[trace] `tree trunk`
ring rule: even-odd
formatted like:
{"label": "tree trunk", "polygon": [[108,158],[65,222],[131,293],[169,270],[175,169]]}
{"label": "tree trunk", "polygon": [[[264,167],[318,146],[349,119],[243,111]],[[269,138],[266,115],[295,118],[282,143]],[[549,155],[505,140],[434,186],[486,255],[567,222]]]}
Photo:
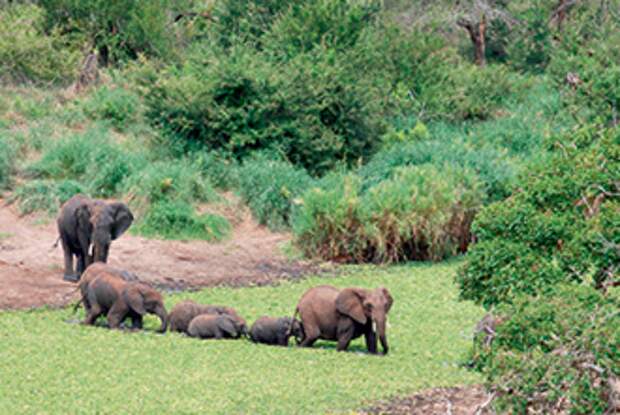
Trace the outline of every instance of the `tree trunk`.
{"label": "tree trunk", "polygon": [[475,63],[479,66],[485,66],[486,62],[485,53],[486,55],[486,18],[484,13],[478,23],[463,19],[458,19],[457,24],[467,30],[468,32],[474,48]]}

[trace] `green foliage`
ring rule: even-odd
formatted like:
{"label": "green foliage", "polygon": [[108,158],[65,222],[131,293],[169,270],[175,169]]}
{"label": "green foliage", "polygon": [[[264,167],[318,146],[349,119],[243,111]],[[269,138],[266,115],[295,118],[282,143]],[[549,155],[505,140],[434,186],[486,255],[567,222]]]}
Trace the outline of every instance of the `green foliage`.
{"label": "green foliage", "polygon": [[43,10],[34,4],[15,4],[0,8],[0,81],[48,83],[48,82],[61,83],[73,80],[80,57],[79,50],[64,39],[57,30],[43,31],[44,15]]}
{"label": "green foliage", "polygon": [[130,58],[135,58],[140,54],[146,54],[150,56],[169,57],[175,53],[175,29],[172,25],[173,12],[177,5],[182,8],[181,3],[171,0],[158,0],[146,1],[132,0],[128,1],[110,0],[40,0],[40,4],[45,11],[45,29],[56,29],[85,39],[98,51],[103,62],[118,62]]}
{"label": "green foliage", "polygon": [[0,413],[40,412],[63,413],[87,412],[154,413],[285,413],[322,414],[357,410],[372,401],[400,394],[407,394],[431,387],[480,383],[480,376],[459,366],[463,351],[469,341],[462,333],[463,327],[472,327],[482,311],[470,303],[459,302],[457,289],[451,280],[457,264],[422,265],[380,268],[369,267],[344,268],[339,276],[319,277],[312,276],[295,283],[283,281],[277,286],[233,288],[222,287],[164,296],[168,311],[181,300],[190,299],[207,304],[224,304],[234,307],[250,324],[261,315],[286,316],[292,314],[297,301],[306,289],[327,283],[339,287],[387,287],[396,300],[388,316],[390,353],[383,357],[366,355],[363,337],[353,341],[348,352],[336,353],[335,342],[318,341],[312,349],[264,346],[245,340],[201,341],[178,334],[155,335],[159,320],[149,315],[145,317],[145,331],[132,333],[65,323],[67,319],[83,318],[83,312],[76,316],[70,309],[54,310],[46,309],[23,312],[0,312],[0,326],[2,330],[0,404]]}
{"label": "green foliage", "polygon": [[268,226],[273,229],[281,229],[290,226],[294,201],[311,185],[312,180],[305,170],[296,168],[289,163],[282,161],[270,160],[263,158],[258,158],[254,160],[247,160],[238,170],[239,184],[238,190],[244,202],[248,205],[259,222]]}
{"label": "green foliage", "polygon": [[482,345],[481,338],[477,339],[478,347],[474,357],[478,366],[498,395],[495,405],[499,412],[524,413],[528,412],[553,413],[559,410],[573,414],[602,414],[609,410],[609,397],[613,390],[608,380],[620,376],[620,350],[617,345],[620,340],[620,316],[618,312],[619,302],[603,296],[592,288],[583,286],[559,286],[543,298],[519,296],[512,305],[504,306],[497,310],[501,323],[495,328],[496,334],[491,346]]}
{"label": "green foliage", "polygon": [[0,190],[5,189],[10,184],[11,180],[11,176],[14,171],[15,158],[16,152],[13,143],[9,139],[2,135],[0,135]]}
{"label": "green foliage", "polygon": [[409,166],[396,171],[393,177],[383,181],[363,192],[359,177],[351,175],[333,175],[322,180],[318,187],[312,188],[303,194],[301,207],[294,221],[294,230],[298,246],[309,256],[348,262],[361,262],[365,261],[386,262],[406,260],[439,260],[463,251],[469,243],[469,230],[472,219],[483,198],[478,179],[471,173],[446,167],[441,170],[432,165]]}
{"label": "green foliage", "polygon": [[231,225],[225,218],[218,215],[208,214],[197,215],[191,204],[183,201],[164,200],[155,203],[151,205],[143,220],[141,220],[135,230],[140,234],[149,237],[161,237],[165,239],[180,239],[185,240],[198,239],[219,241],[228,235],[231,229]]}
{"label": "green foliage", "polygon": [[521,180],[520,191],[505,201],[493,204],[483,210],[474,223],[473,232],[480,242],[469,251],[468,262],[458,275],[463,297],[488,306],[504,302],[511,302],[519,293],[534,294],[547,292],[560,282],[591,283],[600,288],[615,276],[620,255],[615,247],[620,240],[617,224],[620,216],[617,199],[618,187],[617,179],[620,175],[620,134],[614,130],[599,131],[596,127],[587,126],[557,139],[555,152],[542,162],[530,167]]}
{"label": "green foliage", "polygon": [[114,127],[122,131],[127,129],[128,125],[136,121],[139,109],[139,97],[126,89],[122,88],[109,88],[105,86],[96,90],[89,98],[85,105],[85,111],[92,119],[99,120],[109,120]]}
{"label": "green foliage", "polygon": [[107,130],[99,128],[88,130],[84,135],[73,135],[49,144],[41,159],[28,166],[27,170],[32,175],[38,178],[80,180],[94,197],[108,197],[116,195],[120,190],[124,180],[145,165],[147,161],[141,154],[131,152],[112,141]]}
{"label": "green foliage", "polygon": [[52,214],[56,214],[61,205],[77,193],[86,193],[86,190],[82,184],[72,180],[32,180],[18,186],[12,194],[9,201],[17,203],[19,212],[23,215],[32,213],[38,211],[43,211]]}

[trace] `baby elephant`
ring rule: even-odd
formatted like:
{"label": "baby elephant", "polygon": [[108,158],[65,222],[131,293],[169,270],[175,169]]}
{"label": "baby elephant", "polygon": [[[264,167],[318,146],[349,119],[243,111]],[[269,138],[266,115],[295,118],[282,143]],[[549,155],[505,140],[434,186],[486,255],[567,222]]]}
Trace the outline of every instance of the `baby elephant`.
{"label": "baby elephant", "polygon": [[234,319],[237,323],[244,328],[246,327],[246,323],[244,319],[237,314],[236,310],[230,307],[215,305],[207,305],[199,304],[191,300],[186,300],[175,305],[169,315],[170,331],[182,332],[188,334],[189,323],[197,316],[204,314],[217,315],[227,315]]}
{"label": "baby elephant", "polygon": [[302,329],[299,321],[290,317],[284,317],[278,318],[263,316],[256,320],[252,326],[250,332],[250,339],[257,343],[263,343],[273,345],[288,346],[290,336],[294,336],[298,344],[302,336]]}
{"label": "baby elephant", "polygon": [[247,330],[245,326],[241,324],[229,315],[224,314],[220,315],[207,314],[203,314],[193,318],[189,325],[188,333],[191,337],[195,337],[203,339],[213,338],[217,339],[228,338],[238,338],[242,335],[247,335]]}

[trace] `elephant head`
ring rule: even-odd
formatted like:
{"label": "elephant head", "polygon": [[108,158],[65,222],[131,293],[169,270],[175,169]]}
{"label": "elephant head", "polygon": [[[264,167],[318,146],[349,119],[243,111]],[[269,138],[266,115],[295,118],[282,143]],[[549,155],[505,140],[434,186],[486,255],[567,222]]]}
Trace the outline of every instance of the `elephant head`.
{"label": "elephant head", "polygon": [[168,321],[168,315],[164,306],[161,294],[151,287],[143,283],[133,282],[127,284],[122,293],[123,299],[130,310],[142,316],[148,313],[157,315],[161,321],[161,325],[158,331],[162,333],[166,332]]}
{"label": "elephant head", "polygon": [[78,232],[87,235],[87,239],[92,243],[92,253],[87,264],[94,262],[107,262],[108,255],[111,242],[119,237],[129,228],[133,221],[133,215],[127,206],[123,203],[118,202],[107,204],[101,202],[97,202],[91,205],[85,204],[76,210],[78,226]]}
{"label": "elephant head", "polygon": [[358,288],[347,288],[342,290],[338,295],[336,299],[336,308],[338,312],[349,317],[359,324],[365,325],[370,322],[376,327],[376,331],[381,342],[385,355],[388,351],[388,345],[386,335],[386,321],[387,315],[393,303],[393,299],[388,290],[383,287],[373,290],[369,290]]}

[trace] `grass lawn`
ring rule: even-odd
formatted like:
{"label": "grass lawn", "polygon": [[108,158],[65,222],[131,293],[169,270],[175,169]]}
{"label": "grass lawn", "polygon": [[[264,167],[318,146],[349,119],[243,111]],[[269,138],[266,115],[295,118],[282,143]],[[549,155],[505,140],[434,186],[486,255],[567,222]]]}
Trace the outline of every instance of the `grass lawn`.
{"label": "grass lawn", "polygon": [[391,347],[389,356],[372,356],[365,353],[363,337],[354,341],[348,352],[337,353],[332,342],[317,342],[313,349],[281,348],[253,344],[245,340],[201,341],[174,334],[159,335],[151,331],[158,326],[158,320],[150,316],[146,321],[147,331],[134,333],[107,330],[101,327],[86,327],[64,321],[76,318],[69,309],[0,313],[0,413],[279,413],[283,414],[304,413],[349,412],[379,398],[408,393],[430,387],[473,383],[481,381],[478,376],[459,366],[471,341],[471,330],[484,311],[470,303],[457,301],[457,289],[452,280],[459,262],[412,265],[383,268],[369,267],[350,267],[339,277],[312,277],[297,283],[284,283],[278,286],[235,289],[221,288],[171,295],[166,298],[168,310],[177,302],[189,298],[202,302],[232,305],[251,323],[259,315],[291,315],[301,294],[310,287],[322,284],[369,287],[386,286],[394,296],[394,305],[388,317],[388,339]]}

